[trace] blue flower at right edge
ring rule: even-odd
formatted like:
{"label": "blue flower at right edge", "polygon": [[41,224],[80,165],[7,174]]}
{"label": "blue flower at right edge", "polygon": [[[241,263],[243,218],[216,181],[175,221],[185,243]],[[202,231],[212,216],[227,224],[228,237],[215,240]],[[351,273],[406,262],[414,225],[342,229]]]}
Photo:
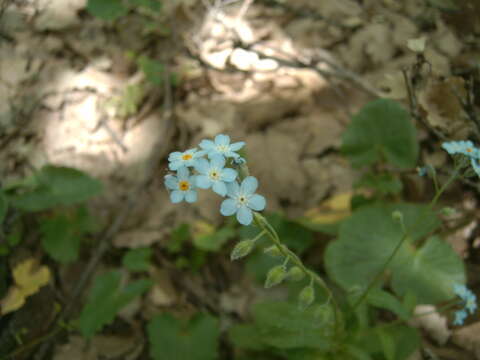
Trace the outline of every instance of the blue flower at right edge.
{"label": "blue flower at right edge", "polygon": [[463,325],[464,321],[468,315],[468,314],[473,315],[477,308],[477,300],[475,294],[471,291],[464,285],[458,284],[454,284],[454,292],[462,301],[463,309],[459,310],[455,312],[455,318],[453,322],[454,325]]}
{"label": "blue flower at right edge", "polygon": [[471,166],[478,176],[480,177],[480,165],[477,160],[480,160],[480,150],[474,146],[474,144],[470,141],[454,141],[450,142],[445,142],[442,144],[442,148],[447,151],[451,155],[458,154],[462,154],[466,156],[470,159]]}
{"label": "blue flower at right edge", "polygon": [[236,214],[237,221],[243,225],[250,225],[253,219],[252,210],[256,211],[260,211],[264,209],[266,205],[266,201],[264,197],[255,193],[258,186],[258,182],[256,178],[252,176],[249,176],[244,179],[240,186],[237,182],[229,183],[227,186],[227,196],[230,197],[222,202],[220,211],[223,216],[230,216]]}

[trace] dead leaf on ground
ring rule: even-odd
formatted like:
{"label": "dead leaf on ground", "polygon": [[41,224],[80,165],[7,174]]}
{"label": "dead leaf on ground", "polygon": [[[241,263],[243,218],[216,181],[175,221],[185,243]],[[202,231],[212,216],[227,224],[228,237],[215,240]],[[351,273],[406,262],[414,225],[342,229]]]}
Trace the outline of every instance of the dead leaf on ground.
{"label": "dead leaf on ground", "polygon": [[19,309],[25,302],[27,297],[36,293],[39,289],[50,281],[51,274],[49,268],[45,266],[38,266],[37,262],[34,258],[30,258],[15,266],[13,270],[13,277],[16,284],[10,288],[6,296],[0,301],[1,311],[2,315]]}

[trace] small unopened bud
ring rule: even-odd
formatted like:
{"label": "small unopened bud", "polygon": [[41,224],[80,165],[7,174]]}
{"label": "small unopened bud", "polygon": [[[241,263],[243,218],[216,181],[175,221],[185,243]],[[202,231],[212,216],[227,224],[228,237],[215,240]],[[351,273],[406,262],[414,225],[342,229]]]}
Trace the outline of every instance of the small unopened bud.
{"label": "small unopened bud", "polygon": [[403,222],[403,214],[399,211],[397,210],[392,213],[392,219],[395,221],[400,223]]}
{"label": "small unopened bud", "polygon": [[294,281],[298,281],[303,279],[305,275],[303,270],[299,267],[298,266],[294,266],[290,268],[287,275],[290,280]]}
{"label": "small unopened bud", "polygon": [[299,302],[299,306],[301,310],[304,310],[312,304],[315,299],[315,294],[313,285],[310,284],[302,289],[302,290],[299,294],[298,298]]}
{"label": "small unopened bud", "polygon": [[280,283],[286,278],[287,274],[286,270],[284,265],[279,265],[270,269],[267,275],[267,277],[264,286],[266,288],[270,288]]}
{"label": "small unopened bud", "polygon": [[244,257],[249,254],[254,247],[255,241],[248,239],[249,240],[245,240],[238,242],[232,251],[230,257],[232,261]]}
{"label": "small unopened bud", "polygon": [[[275,257],[280,257],[284,256],[280,250],[277,245],[273,245],[269,247],[264,249],[264,253],[270,256]],[[283,248],[286,246],[282,245],[282,249]]]}
{"label": "small unopened bud", "polygon": [[332,314],[332,310],[330,306],[326,304],[322,304],[317,306],[314,311],[314,316],[320,324],[324,324],[329,322],[332,318],[333,312]]}
{"label": "small unopened bud", "polygon": [[447,216],[455,215],[457,213],[456,209],[455,209],[451,207],[445,207],[441,209],[441,214]]}

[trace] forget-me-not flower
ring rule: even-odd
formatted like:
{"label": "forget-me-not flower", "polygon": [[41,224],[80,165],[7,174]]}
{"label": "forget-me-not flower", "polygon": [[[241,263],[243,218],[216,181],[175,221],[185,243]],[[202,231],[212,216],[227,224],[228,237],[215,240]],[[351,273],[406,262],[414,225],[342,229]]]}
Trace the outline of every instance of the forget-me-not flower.
{"label": "forget-me-not flower", "polygon": [[477,308],[477,300],[475,294],[471,291],[464,285],[458,284],[454,284],[454,290],[455,294],[462,300],[463,307],[464,308],[455,312],[455,318],[453,322],[454,325],[462,325],[465,319],[468,315],[468,312],[470,315],[474,314]]}
{"label": "forget-me-not flower", "polygon": [[169,162],[169,169],[173,171],[177,170],[181,167],[193,167],[198,159],[202,156],[206,154],[206,151],[198,151],[194,148],[188,150],[184,152],[174,152],[170,154],[168,158]]}
{"label": "forget-me-not flower", "polygon": [[453,141],[451,142],[446,142],[442,144],[442,148],[446,150],[450,155],[458,154],[462,154],[468,157],[470,160],[471,166],[476,173],[480,178],[480,166],[478,162],[480,158],[480,149],[476,148],[471,141]]}
{"label": "forget-me-not flower", "polygon": [[237,182],[235,182],[228,184],[228,195],[229,199],[227,199],[222,202],[220,211],[222,215],[227,216],[234,215],[236,212],[236,217],[239,222],[244,225],[250,225],[253,219],[252,210],[256,211],[260,211],[264,209],[266,205],[266,201],[264,197],[255,193],[258,186],[258,182],[256,178],[252,176],[247,176],[239,186]]}
{"label": "forget-me-not flower", "polygon": [[442,144],[442,148],[447,151],[451,155],[458,154],[462,154],[467,156],[471,158],[471,157],[476,158],[480,158],[480,151],[474,145],[471,141],[453,141],[449,142],[445,142]]}
{"label": "forget-me-not flower", "polygon": [[177,172],[177,176],[171,175],[165,175],[165,184],[168,189],[171,190],[170,195],[170,200],[174,203],[178,203],[184,200],[189,203],[194,203],[197,199],[197,193],[195,189],[195,176],[191,176],[187,167],[180,167]]}
{"label": "forget-me-not flower", "polygon": [[228,135],[220,134],[215,137],[215,141],[207,140],[202,140],[199,145],[203,150],[207,152],[209,159],[216,155],[221,155],[227,158],[232,157],[232,158],[237,158],[241,156],[235,152],[239,150],[246,144],[243,141],[230,144],[230,138]]}
{"label": "forget-me-not flower", "polygon": [[200,188],[207,189],[211,187],[214,192],[222,196],[227,194],[227,184],[232,182],[237,178],[237,173],[234,169],[224,167],[226,162],[225,157],[218,155],[212,157],[210,161],[203,158],[198,160],[195,164],[195,169],[201,174],[196,176],[196,185]]}

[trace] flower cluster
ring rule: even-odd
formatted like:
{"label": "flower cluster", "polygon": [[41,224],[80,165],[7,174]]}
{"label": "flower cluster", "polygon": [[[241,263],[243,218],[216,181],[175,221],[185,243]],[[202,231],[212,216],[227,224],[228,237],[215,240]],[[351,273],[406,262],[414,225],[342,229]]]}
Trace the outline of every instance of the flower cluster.
{"label": "flower cluster", "polygon": [[461,154],[468,157],[470,160],[471,166],[478,176],[480,176],[480,165],[478,161],[480,160],[480,149],[476,148],[471,141],[454,141],[450,142],[445,142],[442,144],[442,148],[447,151],[450,155]]}
{"label": "flower cluster", "polygon": [[453,322],[454,325],[463,325],[464,321],[468,315],[468,314],[473,315],[477,308],[477,300],[475,294],[466,287],[466,286],[458,284],[454,284],[454,292],[462,301],[463,308],[455,312],[455,318]]}
{"label": "flower cluster", "polygon": [[169,155],[169,169],[178,173],[174,175],[170,174],[165,176],[165,186],[169,190],[172,203],[178,203],[184,200],[189,203],[197,201],[197,189],[211,189],[217,194],[223,197],[229,197],[222,202],[220,210],[221,214],[225,216],[236,215],[237,220],[244,225],[249,225],[253,219],[252,211],[262,211],[266,205],[266,201],[264,197],[255,193],[259,183],[256,178],[252,176],[245,177],[240,184],[236,181],[239,177],[237,171],[226,165],[243,165],[246,161],[237,152],[246,144],[242,142],[230,143],[230,136],[220,134],[215,137],[214,141],[208,140],[202,140],[199,145],[201,151],[195,148],[182,152],[174,152]]}

